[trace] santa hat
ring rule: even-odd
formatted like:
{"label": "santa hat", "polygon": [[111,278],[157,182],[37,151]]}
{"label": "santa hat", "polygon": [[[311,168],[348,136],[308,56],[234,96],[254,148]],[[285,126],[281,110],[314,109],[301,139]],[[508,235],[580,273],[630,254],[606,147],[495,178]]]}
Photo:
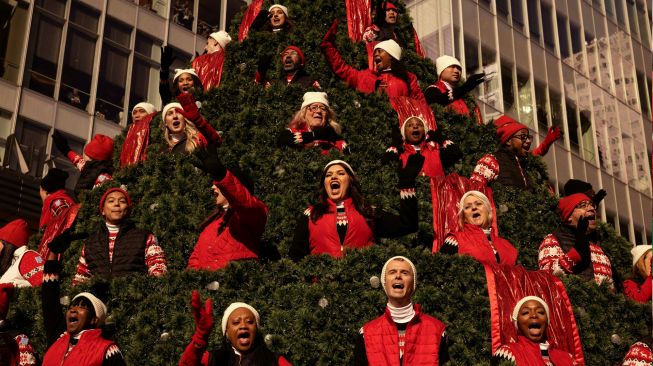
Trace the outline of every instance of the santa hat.
{"label": "santa hat", "polygon": [[303,97],[303,101],[301,107],[302,108],[303,108],[314,103],[319,103],[323,104],[327,107],[329,107],[329,105],[327,93],[323,92],[306,92]]}
{"label": "santa hat", "polygon": [[355,177],[355,173],[351,166],[346,162],[342,160],[333,160],[326,164],[326,165],[323,170],[323,175],[325,174],[329,167],[333,166],[334,165],[340,165],[345,167],[349,174]]}
{"label": "santa hat", "polygon": [[221,326],[223,335],[227,334],[226,333],[226,328],[228,321],[229,317],[234,310],[241,308],[245,308],[251,311],[255,318],[257,326],[258,328],[260,325],[260,316],[257,310],[253,307],[248,304],[241,302],[236,302],[231,304],[230,304],[224,312],[222,319]]}
{"label": "santa hat", "polygon": [[156,112],[156,108],[153,104],[146,102],[140,102],[133,107],[132,112],[133,113],[137,108],[141,108],[145,110],[148,114],[152,114],[152,113]]}
{"label": "santa hat", "polygon": [[547,304],[542,298],[535,296],[526,296],[517,302],[517,303],[513,309],[512,316],[511,318],[515,324],[516,324],[519,312],[524,303],[525,303],[532,300],[539,302],[543,307],[546,313],[547,317],[547,325],[549,322],[549,308]]}
{"label": "santa hat", "polygon": [[563,223],[569,218],[576,207],[579,204],[584,201],[591,201],[591,199],[586,195],[582,193],[576,193],[569,196],[563,197],[559,199],[558,206],[561,216]]}
{"label": "santa hat", "polygon": [[638,261],[648,252],[652,250],[653,250],[653,246],[651,245],[636,245],[631,251],[632,257],[633,255],[633,260],[632,267],[635,268]]}
{"label": "santa hat", "polygon": [[8,243],[17,248],[21,247],[26,245],[28,241],[29,235],[28,223],[22,219],[17,219],[10,222],[6,225],[0,229],[0,238],[3,242]]}
{"label": "santa hat", "polygon": [[69,174],[63,170],[56,168],[54,168],[49,170],[46,176],[41,179],[40,183],[40,187],[44,189],[47,193],[52,193],[65,188],[65,184]]}
{"label": "santa hat", "polygon": [[398,260],[407,262],[410,266],[413,272],[413,292],[416,288],[417,279],[417,275],[416,268],[412,261],[407,258],[403,256],[395,256],[387,260],[382,269],[381,274],[381,281],[384,291],[385,291],[386,272],[388,264],[394,260]]}
{"label": "santa hat", "polygon": [[84,148],[84,152],[87,156],[93,160],[100,161],[111,160],[113,153],[114,142],[113,139],[105,135],[100,134],[96,134],[91,140]]}
{"label": "santa hat", "polygon": [[462,69],[462,66],[459,60],[454,57],[448,55],[444,55],[439,57],[436,59],[436,71],[439,79],[441,73],[448,67],[453,65],[457,66]]}
{"label": "santa hat", "polygon": [[391,40],[386,40],[379,43],[375,45],[374,50],[378,49],[382,49],[390,55],[395,59],[399,61],[401,58],[402,50],[399,44],[395,41],[390,39]]}
{"label": "santa hat", "polygon": [[281,9],[286,16],[287,18],[289,15],[287,7],[284,6],[279,4],[275,4],[271,6],[270,6],[268,10],[269,13],[270,11],[271,13],[272,9],[277,8]]}
{"label": "santa hat", "polygon": [[88,292],[83,292],[78,294],[73,298],[72,302],[79,298],[83,298],[89,301],[92,305],[96,316],[98,320],[96,327],[103,325],[106,318],[107,312],[108,311],[106,305],[98,298],[94,295]]}
{"label": "santa hat", "polygon": [[528,129],[528,127],[507,116],[508,115],[502,115],[494,121],[494,123],[497,129],[497,135],[499,138],[501,145],[505,143],[515,134],[519,131],[523,129]]}
{"label": "santa hat", "polygon": [[162,118],[165,119],[165,117],[168,111],[173,108],[184,111],[183,110],[183,108],[181,104],[177,102],[173,102],[165,105],[162,111]]}
{"label": "santa hat", "polygon": [[187,73],[198,78],[199,78],[196,72],[193,68],[189,68],[191,69],[175,69],[175,74],[173,78],[173,82],[176,82],[177,79],[181,74],[186,73]]}
{"label": "santa hat", "polygon": [[405,140],[405,131],[406,123],[410,118],[415,117],[419,119],[424,125],[425,131],[433,130],[437,129],[437,127],[433,113],[433,111],[426,103],[410,97],[400,96],[402,97],[396,97],[390,98],[390,102],[394,109],[397,113],[400,126],[400,132]]}
{"label": "santa hat", "polygon": [[131,210],[132,206],[132,202],[130,197],[127,191],[123,189],[118,187],[113,187],[115,188],[109,188],[102,196],[100,200],[99,207],[100,213],[102,213],[105,202],[105,201],[110,193],[115,192],[119,192],[123,193],[127,201],[128,209]]}
{"label": "santa hat", "polygon": [[232,40],[231,36],[225,31],[220,31],[209,34],[209,37],[212,38],[217,41],[217,42],[220,46],[223,49],[227,48],[226,47]]}
{"label": "santa hat", "polygon": [[292,45],[288,46],[281,52],[282,60],[283,63],[283,55],[289,50],[291,50],[296,51],[300,59],[301,66],[304,66],[305,64],[305,56],[301,49],[299,47]]}

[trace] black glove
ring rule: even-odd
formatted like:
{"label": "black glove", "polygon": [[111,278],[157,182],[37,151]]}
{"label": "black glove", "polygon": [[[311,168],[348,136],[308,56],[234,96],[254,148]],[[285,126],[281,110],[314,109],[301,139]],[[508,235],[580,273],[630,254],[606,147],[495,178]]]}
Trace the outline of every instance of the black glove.
{"label": "black glove", "polygon": [[603,199],[607,196],[607,192],[603,189],[601,189],[592,197],[592,201],[593,201],[596,207],[598,207],[598,206]]}
{"label": "black glove", "polygon": [[391,146],[396,148],[397,149],[399,154],[403,152],[403,148],[404,140],[401,134],[398,124],[393,121],[392,123],[391,121]]}
{"label": "black glove", "polygon": [[330,142],[335,143],[337,140],[342,139],[335,131],[331,126],[327,125],[328,126],[321,127],[313,130],[313,133],[316,140],[322,140]]}
{"label": "black glove", "polygon": [[575,232],[575,243],[574,247],[579,251],[579,249],[584,250],[589,247],[589,241],[587,237],[587,231],[589,224],[589,220],[585,217],[579,217]]}
{"label": "black glove", "polygon": [[453,89],[453,95],[454,99],[459,99],[485,81],[485,73],[481,73],[472,75],[466,80],[464,84],[458,87]]}
{"label": "black glove", "polygon": [[213,177],[214,180],[221,181],[226,175],[227,170],[219,158],[217,150],[217,146],[213,144],[209,144],[205,149],[197,149],[196,155],[200,160],[200,164],[197,165],[197,167]]}
{"label": "black glove", "polygon": [[262,29],[263,27],[268,21],[270,14],[267,9],[261,9],[255,18],[252,22],[250,28],[251,29],[258,31]]}
{"label": "black glove", "polygon": [[169,47],[161,47],[161,66],[160,73],[161,79],[167,79],[169,76],[169,70],[175,58],[172,51],[172,48],[168,46]]}
{"label": "black glove", "polygon": [[54,143],[57,148],[62,154],[67,155],[71,150],[67,141],[63,135],[58,131],[55,130],[52,136],[52,139]]}
{"label": "black glove", "polygon": [[401,168],[401,160],[399,163],[399,169],[398,173],[399,179],[399,189],[410,188],[415,188],[415,180],[418,175],[421,171],[423,166],[424,161],[424,157],[418,152],[416,154],[409,156],[405,167]]}
{"label": "black glove", "polygon": [[72,241],[85,239],[89,237],[89,234],[84,232],[80,233],[72,233],[72,227],[71,229],[66,230],[58,236],[53,239],[48,245],[51,252],[58,254],[64,253],[68,248],[72,242]]}
{"label": "black glove", "polygon": [[427,135],[426,142],[435,142],[441,145],[443,144],[446,139],[439,128],[438,130],[428,130]]}

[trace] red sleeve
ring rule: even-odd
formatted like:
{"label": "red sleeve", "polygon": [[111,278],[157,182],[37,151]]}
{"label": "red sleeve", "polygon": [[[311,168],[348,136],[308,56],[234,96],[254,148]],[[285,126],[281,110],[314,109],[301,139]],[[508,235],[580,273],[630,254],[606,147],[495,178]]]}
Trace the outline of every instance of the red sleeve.
{"label": "red sleeve", "polygon": [[554,235],[548,234],[540,244],[538,256],[538,262],[540,269],[551,273],[558,276],[566,273],[573,274],[573,268],[576,263],[573,258],[581,259],[577,252],[573,248],[569,253],[565,253]]}
{"label": "red sleeve", "polygon": [[81,171],[84,167],[86,162],[87,161],[83,159],[83,157],[79,155],[75,152],[71,150],[67,153],[67,157],[72,164],[76,166],[77,169]]}
{"label": "red sleeve", "polygon": [[354,69],[354,68],[346,64],[332,42],[323,42],[320,46],[332,70],[338,77],[344,81],[351,87],[353,87],[359,91],[365,93],[373,93],[374,88],[362,83],[362,81],[365,76],[366,72]]}
{"label": "red sleeve", "polygon": [[648,276],[645,280],[642,285],[637,284],[634,280],[628,280],[624,281],[624,294],[629,298],[639,303],[645,303],[651,301],[653,288],[652,287],[652,277]]}
{"label": "red sleeve", "polygon": [[197,348],[192,340],[185,349],[179,362],[179,366],[208,366],[208,353],[205,347]]}
{"label": "red sleeve", "polygon": [[206,139],[210,143],[217,145],[221,145],[221,138],[220,136],[212,125],[204,120],[204,118],[200,116],[198,120],[194,122],[197,128],[200,132]]}
{"label": "red sleeve", "polygon": [[29,282],[32,287],[37,287],[41,285],[43,280],[43,271],[44,261],[40,255],[37,252],[29,250],[22,257],[19,266],[19,271],[23,278]]}
{"label": "red sleeve", "polygon": [[279,356],[278,361],[278,365],[281,366],[292,366],[292,364],[282,356]]}
{"label": "red sleeve", "polygon": [[408,73],[409,75],[411,91],[411,98],[418,100],[421,103],[427,104],[425,98],[425,97],[420,87],[416,76],[412,73]]}
{"label": "red sleeve", "polygon": [[219,181],[216,185],[220,190],[227,200],[231,208],[237,211],[244,210],[254,210],[259,211],[263,214],[267,215],[268,210],[266,205],[256,197],[250,193],[244,185],[228,170],[227,173],[223,179]]}
{"label": "red sleeve", "polygon": [[19,353],[17,366],[27,366],[36,365],[36,359],[35,352],[27,336],[23,334],[18,334],[15,338],[18,348]]}
{"label": "red sleeve", "polygon": [[471,181],[480,183],[484,186],[498,178],[499,172],[499,165],[498,161],[494,155],[490,154],[486,154],[478,161],[470,178]]}

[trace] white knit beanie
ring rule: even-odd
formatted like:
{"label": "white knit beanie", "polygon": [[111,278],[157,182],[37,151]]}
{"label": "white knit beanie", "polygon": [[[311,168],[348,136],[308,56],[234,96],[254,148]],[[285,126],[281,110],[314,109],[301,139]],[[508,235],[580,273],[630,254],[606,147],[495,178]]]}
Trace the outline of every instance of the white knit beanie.
{"label": "white knit beanie", "polygon": [[220,46],[223,49],[227,48],[226,47],[232,40],[231,36],[225,31],[220,31],[209,34],[209,37],[212,38],[217,41],[217,42]]}
{"label": "white knit beanie", "polygon": [[184,110],[180,103],[176,102],[173,102],[166,105],[165,105],[162,111],[162,118],[164,118],[165,120],[166,113],[172,108]]}
{"label": "white knit beanie", "polygon": [[461,68],[462,70],[462,67],[460,61],[454,57],[448,55],[444,55],[439,57],[436,59],[436,71],[439,79],[439,77],[443,70],[450,66],[455,65]]}
{"label": "white knit beanie", "polygon": [[392,40],[384,40],[386,41],[379,42],[374,48],[374,50],[379,49],[381,49],[385,51],[398,61],[401,60],[402,50],[400,46],[396,41]]}
{"label": "white knit beanie", "polygon": [[417,282],[417,275],[416,268],[412,261],[407,258],[403,256],[395,256],[387,260],[382,269],[381,276],[381,280],[384,291],[386,291],[385,289],[386,273],[387,267],[390,262],[396,260],[402,260],[406,262],[410,265],[413,272],[413,291],[415,291]]}
{"label": "white knit beanie", "polygon": [[181,74],[186,73],[190,74],[196,77],[198,77],[198,76],[193,68],[189,68],[191,69],[175,69],[175,74],[173,80],[173,82],[176,82],[177,79]]}
{"label": "white knit beanie", "polygon": [[269,7],[268,12],[271,12],[274,7],[281,9],[288,18],[289,15],[287,7],[284,6],[279,4],[275,4]]}
{"label": "white knit beanie", "polygon": [[637,264],[637,263],[641,258],[643,256],[649,251],[653,250],[653,246],[651,245],[636,245],[631,251],[632,257],[633,255],[633,260],[632,267],[635,268]]}
{"label": "white knit beanie", "polygon": [[95,314],[98,320],[96,327],[100,327],[104,322],[106,318],[107,312],[108,311],[106,305],[102,301],[92,294],[87,292],[83,292],[76,295],[73,299],[71,303],[75,301],[78,298],[82,297],[90,301],[94,309]]}
{"label": "white knit beanie", "polygon": [[302,108],[311,104],[316,103],[321,103],[328,107],[329,107],[329,105],[327,93],[323,92],[306,92],[303,97],[303,101],[301,107]]}
{"label": "white knit beanie", "polygon": [[148,114],[152,114],[152,113],[156,112],[156,107],[150,103],[146,102],[140,102],[133,107],[132,112],[133,113],[135,109],[140,108],[144,109]]}
{"label": "white knit beanie", "polygon": [[512,316],[511,318],[515,324],[516,325],[517,320],[519,312],[523,304],[528,301],[533,300],[537,301],[538,302],[543,306],[547,316],[547,323],[548,325],[550,321],[549,312],[549,308],[547,304],[542,298],[535,296],[526,296],[517,302],[517,303],[513,309]]}
{"label": "white knit beanie", "polygon": [[342,165],[347,167],[355,177],[355,172],[350,165],[346,162],[342,160],[333,160],[326,164],[326,165],[323,170],[323,174],[326,173],[327,169],[332,166],[335,165]]}
{"label": "white knit beanie", "polygon": [[425,133],[429,130],[427,122],[421,117],[419,116],[411,116],[407,118],[406,118],[402,126],[401,127],[401,132],[400,130],[403,139],[405,140],[405,129],[407,125],[407,123],[410,119],[415,118],[422,122],[424,126]]}
{"label": "white knit beanie", "polygon": [[251,311],[254,316],[255,316],[257,327],[261,326],[260,325],[260,316],[256,309],[249,305],[245,303],[241,302],[236,302],[229,305],[224,312],[221,324],[223,336],[226,334],[226,328],[228,321],[229,317],[234,310],[241,308],[245,308]]}

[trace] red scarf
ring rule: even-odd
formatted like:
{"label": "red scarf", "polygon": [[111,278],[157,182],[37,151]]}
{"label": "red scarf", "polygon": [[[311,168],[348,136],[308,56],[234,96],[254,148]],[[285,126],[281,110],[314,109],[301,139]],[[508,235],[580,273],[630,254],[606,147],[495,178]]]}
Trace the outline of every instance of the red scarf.
{"label": "red scarf", "polygon": [[193,68],[196,72],[200,80],[205,91],[219,87],[225,58],[225,49],[215,52],[202,55],[195,58],[192,63]]}
{"label": "red scarf", "polygon": [[492,245],[497,252],[498,252],[501,264],[515,265],[518,252],[510,242],[500,237],[492,230],[490,236],[492,241],[491,245],[482,229],[478,226],[466,223],[463,231],[459,232],[453,233],[458,241],[458,255],[470,255],[480,262],[486,264],[497,264],[495,255],[492,249]]}
{"label": "red scarf", "polygon": [[139,121],[133,123],[129,129],[121,150],[120,161],[120,166],[122,167],[135,164],[142,161],[145,161],[146,155],[146,150],[149,143],[150,127],[150,123],[153,117],[157,113],[153,113],[146,116]]}
{"label": "red scarf", "polygon": [[68,203],[68,207],[74,203],[73,199],[69,196],[63,188],[51,194],[46,197],[43,203],[40,219],[39,227],[40,229],[46,226],[51,222],[54,217],[51,212],[51,206],[57,199],[61,199],[67,203]]}
{"label": "red scarf", "polygon": [[[511,343],[507,345],[515,358],[515,366],[547,366],[542,357],[539,343],[533,342],[527,338],[520,335],[516,343]],[[548,350],[550,362],[557,366],[573,366],[573,359],[569,353],[556,349],[551,345]]]}

